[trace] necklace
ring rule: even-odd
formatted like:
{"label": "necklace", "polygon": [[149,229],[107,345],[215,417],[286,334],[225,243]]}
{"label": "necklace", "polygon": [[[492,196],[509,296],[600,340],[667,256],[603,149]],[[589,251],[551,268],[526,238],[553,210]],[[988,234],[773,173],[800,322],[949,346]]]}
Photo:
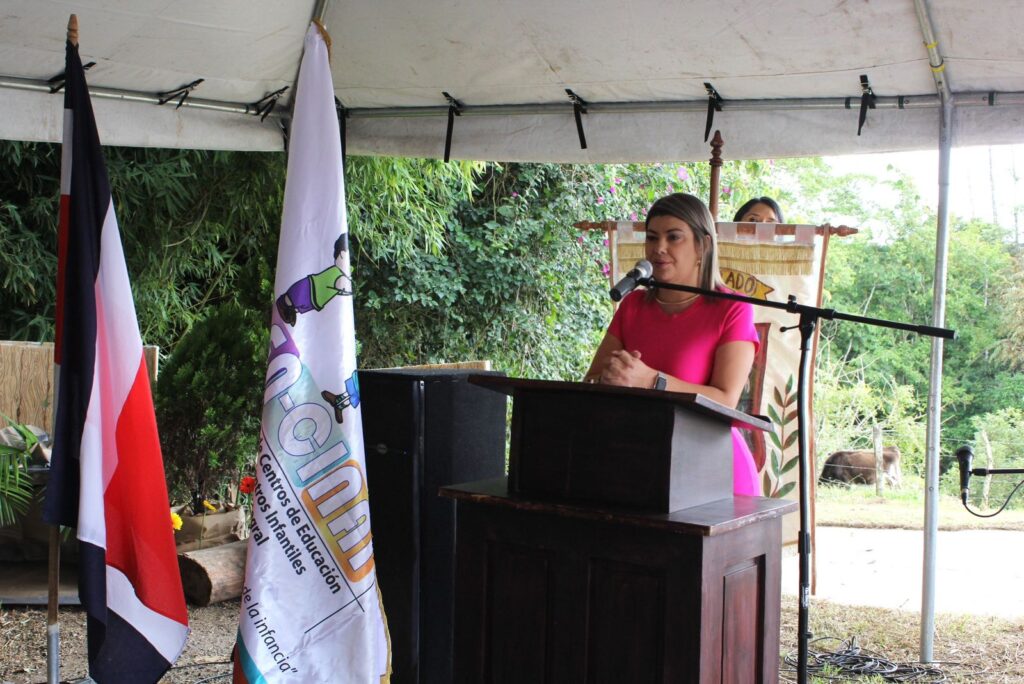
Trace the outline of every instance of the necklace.
{"label": "necklace", "polygon": [[663,304],[669,306],[676,306],[686,304],[688,304],[698,297],[700,293],[692,293],[689,297],[681,300],[675,301],[668,301],[663,299],[656,294],[655,295],[655,299],[658,303]]}

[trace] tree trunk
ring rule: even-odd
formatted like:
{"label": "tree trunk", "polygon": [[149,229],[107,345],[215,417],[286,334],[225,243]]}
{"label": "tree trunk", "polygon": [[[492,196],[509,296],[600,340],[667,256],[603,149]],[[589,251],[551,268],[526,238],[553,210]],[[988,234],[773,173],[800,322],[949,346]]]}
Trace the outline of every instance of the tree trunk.
{"label": "tree trunk", "polygon": [[[980,433],[983,443],[986,456],[986,467],[991,470],[994,466],[992,446],[986,431],[982,430]],[[992,475],[987,475],[984,479],[982,493],[982,507],[987,510],[989,506],[989,498]]]}
{"label": "tree trunk", "polygon": [[178,559],[185,597],[191,603],[198,606],[205,606],[222,601],[237,598],[241,595],[244,580],[247,545],[247,541],[235,542],[179,554]]}

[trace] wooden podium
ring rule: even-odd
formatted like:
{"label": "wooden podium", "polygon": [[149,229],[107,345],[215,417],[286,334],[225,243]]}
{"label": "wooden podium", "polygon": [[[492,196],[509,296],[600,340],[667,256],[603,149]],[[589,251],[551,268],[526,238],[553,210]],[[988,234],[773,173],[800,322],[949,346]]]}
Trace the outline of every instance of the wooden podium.
{"label": "wooden podium", "polygon": [[564,501],[588,502],[656,512],[670,512],[733,496],[732,464],[733,454],[731,426],[769,431],[772,423],[723,406],[701,395],[616,387],[594,384],[533,380],[481,375],[469,377],[469,381],[513,396],[509,475],[509,490],[512,494]]}
{"label": "wooden podium", "polygon": [[[721,451],[733,423],[759,428],[763,422],[692,395],[566,383],[495,378],[477,382],[513,395],[513,441],[509,477],[444,487],[440,494],[456,501],[454,680],[458,682],[777,682],[778,673],[780,596],[781,516],[797,508],[794,501],[732,496],[730,475],[727,494],[708,502],[699,481],[707,476],[713,489],[721,484],[714,470],[732,472],[731,438],[726,460]],[[685,436],[687,426],[701,432],[695,441]],[[681,510],[660,510],[679,501],[685,502]]]}

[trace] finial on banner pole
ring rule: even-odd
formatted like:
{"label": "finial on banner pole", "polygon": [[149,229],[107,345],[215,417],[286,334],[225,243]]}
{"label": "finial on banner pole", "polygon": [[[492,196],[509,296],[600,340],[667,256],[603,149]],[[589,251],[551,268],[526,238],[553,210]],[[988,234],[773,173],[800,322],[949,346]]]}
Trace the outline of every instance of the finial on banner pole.
{"label": "finial on banner pole", "polygon": [[709,161],[710,169],[710,190],[708,206],[714,220],[718,222],[718,211],[720,192],[720,171],[723,164],[722,155],[722,149],[724,145],[724,141],[719,130],[716,129],[711,142],[712,155]]}
{"label": "finial on banner pole", "polygon": [[79,40],[79,31],[77,15],[75,14],[71,14],[67,26],[67,41],[77,48]]}
{"label": "finial on banner pole", "polygon": [[332,41],[329,33],[319,17],[312,20],[317,27],[324,41],[328,51],[328,57],[331,58],[331,53]]}

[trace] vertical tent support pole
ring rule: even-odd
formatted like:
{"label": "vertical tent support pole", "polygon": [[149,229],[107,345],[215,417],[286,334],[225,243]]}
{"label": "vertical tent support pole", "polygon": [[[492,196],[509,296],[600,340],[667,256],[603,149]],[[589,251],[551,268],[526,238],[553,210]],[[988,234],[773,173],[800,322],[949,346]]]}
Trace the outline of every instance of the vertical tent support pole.
{"label": "vertical tent support pole", "polygon": [[[924,545],[922,586],[920,662],[933,663],[934,618],[935,610],[935,570],[938,523],[938,503],[942,376],[944,340],[933,337],[931,355],[931,373],[927,415]],[[940,120],[939,187],[933,302],[933,326],[944,326],[949,236],[948,232],[949,178],[954,108],[949,98],[943,97]]]}
{"label": "vertical tent support pole", "polygon": [[[942,375],[944,341],[940,338],[932,338],[930,386],[927,411],[925,507],[920,646],[920,662],[933,663],[935,597],[935,569],[938,523],[938,503]],[[943,57],[940,52],[928,10],[927,0],[915,0],[915,7],[937,92],[940,98],[939,141],[938,205],[933,292],[933,325],[941,328],[944,324],[947,274],[948,246],[949,177],[954,119],[954,104]]]}

